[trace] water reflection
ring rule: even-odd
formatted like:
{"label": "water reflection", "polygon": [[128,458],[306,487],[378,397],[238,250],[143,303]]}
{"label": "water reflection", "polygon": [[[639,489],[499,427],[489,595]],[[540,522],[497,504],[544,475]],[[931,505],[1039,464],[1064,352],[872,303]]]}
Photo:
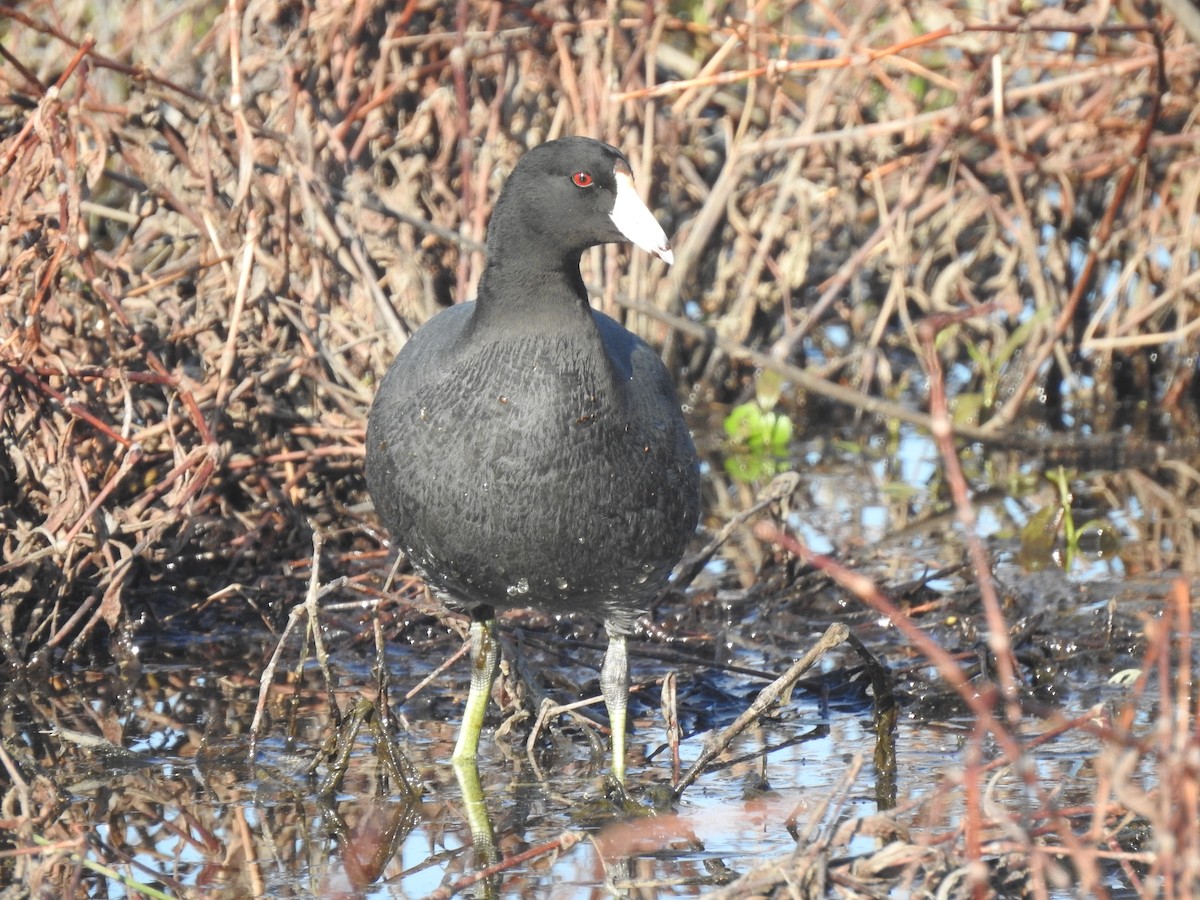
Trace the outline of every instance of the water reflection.
{"label": "water reflection", "polygon": [[[376,617],[394,632],[384,652],[397,692],[418,685],[458,648],[443,622],[394,606],[322,613],[333,668],[337,726],[321,670],[292,642],[265,704],[267,716],[251,766],[249,732],[258,696],[258,673],[277,645],[272,633],[144,629],[141,653],[121,666],[13,681],[1,687],[5,753],[26,787],[8,786],[61,860],[60,873],[111,894],[121,890],[108,870],[175,895],[201,890],[206,897],[402,897],[458,891],[471,895],[591,896],[611,888],[694,896],[774,858],[790,859],[804,836],[829,835],[853,819],[899,806],[894,820],[931,840],[958,827],[962,797],[951,790],[972,726],[959,701],[895,634],[826,581],[740,530],[727,553],[702,570],[686,597],[671,597],[654,610],[647,642],[634,642],[630,787],[642,815],[605,789],[603,743],[578,715],[604,717],[601,707],[552,718],[527,756],[522,683],[566,704],[595,696],[603,643],[587,624],[512,616],[506,625],[521,671],[500,689],[504,717],[492,706],[479,768],[449,765],[469,672],[457,664],[404,703],[380,704],[368,632]],[[1136,487],[1127,509],[1107,513],[1125,531],[1120,568],[1026,571],[1019,564],[1014,536],[1049,487],[976,494],[1031,700],[1080,711],[1123,702],[1128,691],[1107,681],[1111,672],[1140,665],[1144,623],[1159,614],[1169,579],[1111,580],[1195,552],[1181,531],[1184,516],[1148,475],[1098,476],[1105,489],[1117,490],[1119,477]],[[940,512],[936,475],[919,440],[905,440],[914,460],[870,465],[826,445],[806,445],[802,490],[771,513],[875,577],[977,676],[987,677],[984,631],[953,520]],[[885,719],[875,713],[870,679],[852,650],[838,650],[806,677],[794,698],[744,732],[676,803],[669,800],[678,772],[696,761],[706,740],[745,710],[769,678],[786,669],[830,623],[844,621],[890,668],[900,695]],[[1030,771],[1061,790],[1061,802],[1087,806],[1097,781],[1097,741],[1072,731],[1031,754]],[[755,503],[763,488],[731,484],[715,468],[707,485],[713,526]],[[1000,771],[987,786],[998,808],[1027,812],[1032,801],[1021,777]],[[845,853],[875,851],[885,837],[847,832]],[[996,460],[978,460],[979,485],[1006,482]],[[1051,726],[1029,711],[1017,731],[1030,740]],[[1158,715],[1152,696],[1136,712],[1133,724],[1147,728]],[[664,684],[675,684],[670,724],[661,711]],[[901,492],[890,483],[900,475],[922,481]],[[1153,787],[1154,771],[1136,773]]]}
{"label": "water reflection", "polygon": [[[674,809],[647,814],[669,794],[670,771],[657,763],[664,740],[647,704],[637,705],[630,771],[639,813],[611,795],[602,776],[604,763],[570,722],[554,722],[537,771],[509,741],[489,736],[485,767],[449,766],[454,724],[423,720],[383,733],[369,723],[385,721],[360,696],[342,692],[337,701],[347,712],[335,730],[315,666],[276,688],[268,702],[269,726],[251,767],[249,729],[256,708],[256,683],[244,660],[269,656],[269,635],[236,644],[229,640],[157,645],[132,680],[122,682],[103,673],[79,673],[52,692],[31,691],[17,703],[10,688],[6,715],[20,718],[28,754],[56,759],[58,783],[70,784],[74,820],[93,829],[92,857],[172,893],[200,887],[208,897],[414,896],[467,885],[481,896],[516,891],[571,892],[569,885],[666,882],[699,886],[718,882],[762,853],[771,815],[779,818],[773,841],[782,851],[791,841],[781,822],[803,786],[825,783],[822,760],[834,740],[844,748],[871,745],[869,730],[850,737],[823,700],[800,700],[742,736]],[[476,882],[481,868],[524,855],[529,859]],[[681,745],[684,766],[692,761],[700,743],[695,735]],[[385,743],[404,759],[400,769],[383,763]],[[357,669],[337,672],[346,685],[364,672]],[[331,792],[329,775],[334,764],[344,766]]]}

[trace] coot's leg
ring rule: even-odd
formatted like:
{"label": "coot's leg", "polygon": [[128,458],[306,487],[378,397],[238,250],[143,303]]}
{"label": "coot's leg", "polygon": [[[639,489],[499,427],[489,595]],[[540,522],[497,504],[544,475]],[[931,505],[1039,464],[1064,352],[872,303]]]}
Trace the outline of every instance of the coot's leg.
{"label": "coot's leg", "polygon": [[608,646],[600,676],[601,689],[609,715],[612,746],[612,774],[619,783],[624,783],[625,773],[626,718],[630,678],[625,634],[610,633]]}
{"label": "coot's leg", "polygon": [[[458,758],[451,761],[464,801],[464,810],[471,833],[478,866],[483,869],[500,861],[495,845],[494,832],[483,794],[476,760],[472,758]],[[496,891],[484,891],[484,896],[496,896]]]}
{"label": "coot's leg", "polygon": [[500,646],[497,635],[494,608],[481,604],[473,609],[470,631],[472,670],[470,687],[459,735],[452,759],[472,759],[476,757],[485,714],[499,662]]}

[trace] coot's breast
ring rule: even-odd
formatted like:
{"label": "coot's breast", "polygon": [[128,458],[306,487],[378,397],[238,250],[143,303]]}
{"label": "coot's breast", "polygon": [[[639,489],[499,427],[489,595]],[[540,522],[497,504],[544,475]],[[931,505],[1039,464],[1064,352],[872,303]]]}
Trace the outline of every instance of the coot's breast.
{"label": "coot's breast", "polygon": [[407,344],[381,386],[369,422],[368,482],[387,526],[428,582],[448,599],[459,604],[541,608],[551,613],[590,612],[623,629],[660,589],[694,529],[698,515],[698,463],[666,369],[649,347],[607,317],[594,313],[592,327],[557,333],[506,333],[495,338],[477,332],[462,340],[474,305],[465,304],[440,313]]}

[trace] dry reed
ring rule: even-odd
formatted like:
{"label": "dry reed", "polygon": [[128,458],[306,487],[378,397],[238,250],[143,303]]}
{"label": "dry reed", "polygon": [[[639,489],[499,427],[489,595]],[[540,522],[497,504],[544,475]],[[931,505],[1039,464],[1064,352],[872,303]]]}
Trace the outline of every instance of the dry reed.
{"label": "dry reed", "polygon": [[[470,296],[482,266],[481,243],[497,188],[525,147],[564,134],[589,134],[620,146],[676,245],[677,267],[668,275],[620,249],[595,250],[584,262],[600,304],[662,347],[691,398],[729,401],[750,392],[756,366],[778,366],[816,402],[932,425],[930,397],[970,440],[1015,445],[1024,414],[1157,440],[1153,474],[1115,474],[1175,526],[1147,567],[1196,566],[1197,336],[1200,325],[1200,96],[1200,48],[1167,18],[1146,19],[1134,4],[1052,7],[982,22],[966,3],[882,4],[561,2],[149,2],[103,11],[89,0],[0,8],[0,649],[14,672],[79,656],[182,591],[223,615],[284,619],[277,598],[303,595],[313,528],[339,566],[357,551],[384,557],[360,512],[363,418],[377,378],[408,333],[444,305]],[[1197,884],[1195,713],[1183,670],[1158,680],[1171,724],[1153,742],[1120,720],[1108,727],[1103,785],[1092,807],[1014,824],[983,816],[979,797],[961,834],[939,847],[905,845],[892,864],[909,871],[942,853],[1017,858],[1045,892],[1061,854],[1094,886],[1099,856],[1117,860],[1163,896],[1190,896]],[[1132,815],[1179,840],[1177,861],[1154,849],[1120,850]],[[1148,669],[1188,634],[1183,597],[1152,637]],[[821,869],[821,881],[864,892],[887,866],[868,872]],[[1158,793],[1137,794],[1129,768],[1152,755],[1163,776]],[[940,368],[966,373],[945,402]],[[1181,790],[1193,805],[1180,814],[1166,802]],[[1016,692],[1002,666],[1003,699]],[[981,718],[999,740],[1006,726]]]}

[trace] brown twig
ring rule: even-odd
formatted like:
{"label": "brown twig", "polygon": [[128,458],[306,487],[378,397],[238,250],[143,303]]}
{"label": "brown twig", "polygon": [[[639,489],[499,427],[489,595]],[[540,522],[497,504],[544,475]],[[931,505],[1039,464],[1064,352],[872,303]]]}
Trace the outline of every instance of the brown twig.
{"label": "brown twig", "polygon": [[776,680],[762,689],[752,704],[739,715],[736,720],[720,732],[706,740],[694,763],[673,787],[672,794],[676,800],[742,732],[768,712],[785,696],[789,695],[796,682],[827,652],[845,640],[849,630],[842,622],[831,625],[810,649]]}

